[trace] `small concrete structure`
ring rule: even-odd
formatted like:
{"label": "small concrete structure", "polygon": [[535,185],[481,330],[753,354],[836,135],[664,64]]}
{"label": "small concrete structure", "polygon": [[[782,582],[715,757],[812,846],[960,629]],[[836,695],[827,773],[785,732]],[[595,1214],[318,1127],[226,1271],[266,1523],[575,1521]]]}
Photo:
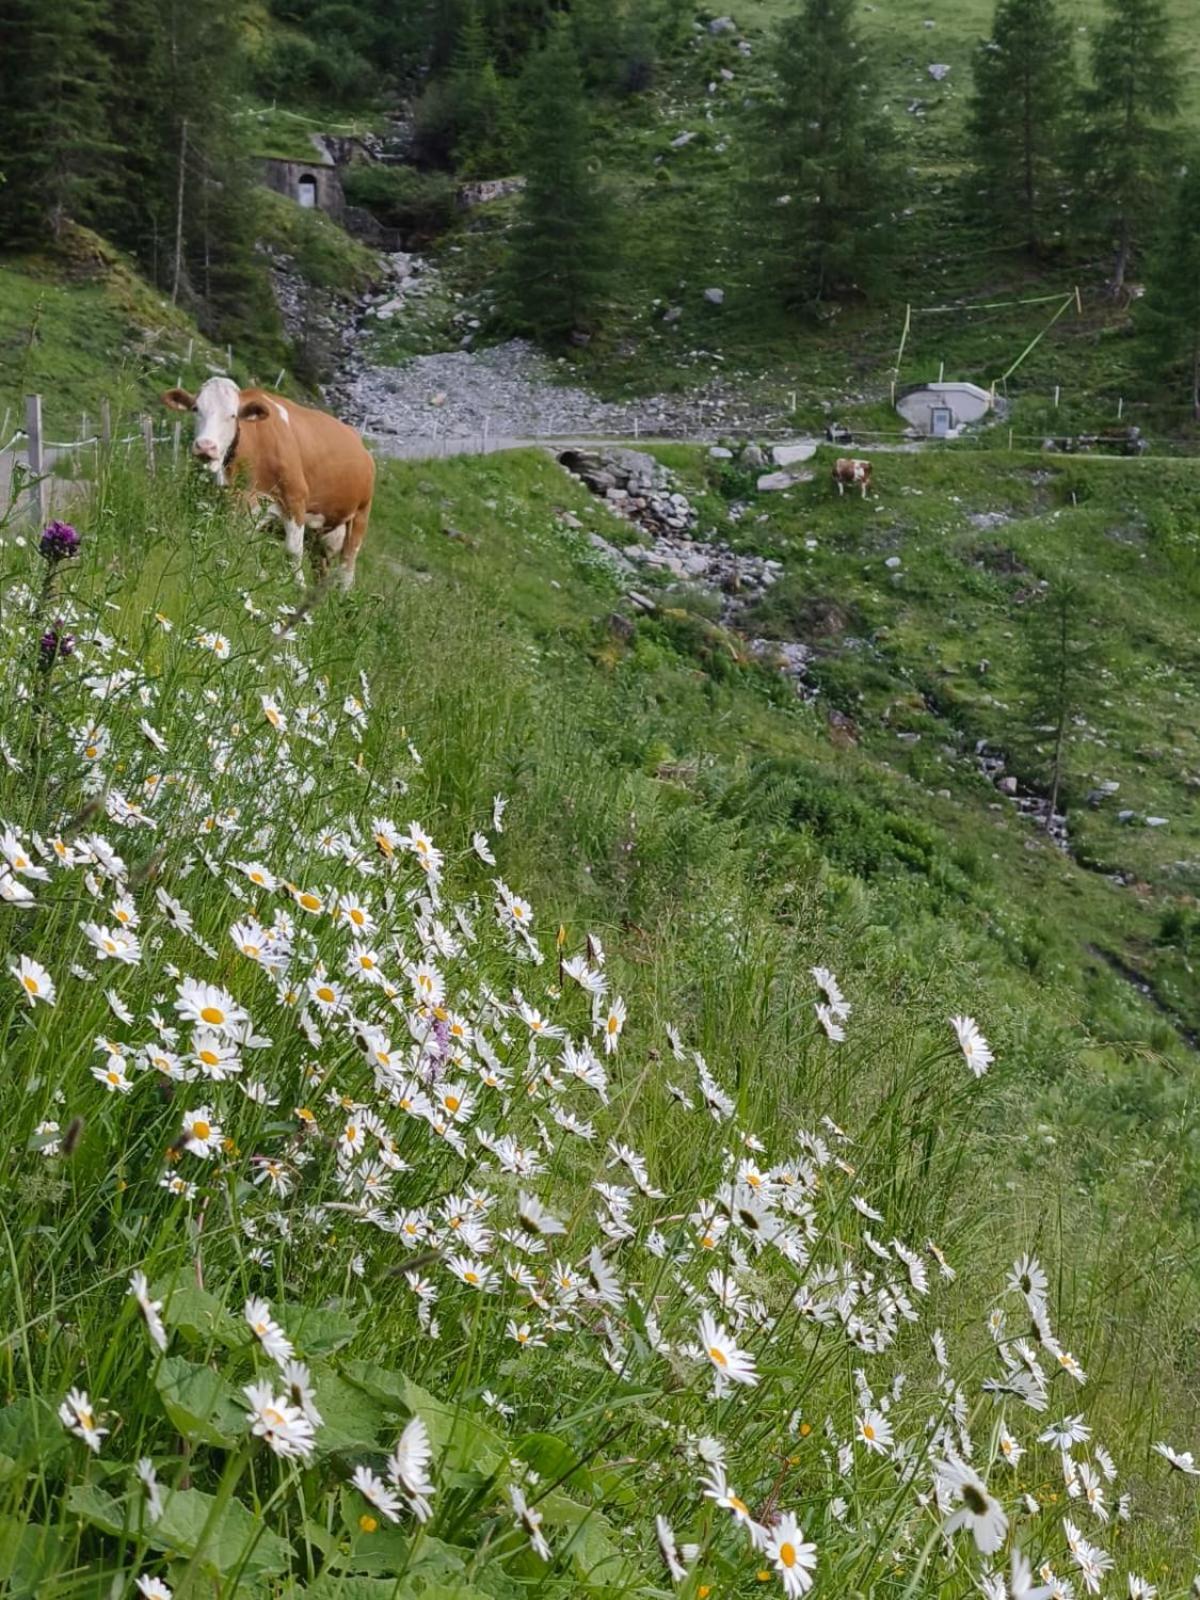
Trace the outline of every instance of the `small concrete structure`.
{"label": "small concrete structure", "polygon": [[310,137],[313,148],[311,159],[303,161],[262,158],[263,181],[267,187],[290,198],[303,208],[321,210],[337,221],[341,221],[346,211],[346,202],[335,159],[322,136],[313,133]]}
{"label": "small concrete structure", "polygon": [[910,388],[897,399],[896,409],[909,424],[925,436],[937,438],[956,438],[964,426],[981,421],[993,408],[992,396],[988,391],[969,381],[932,381]]}

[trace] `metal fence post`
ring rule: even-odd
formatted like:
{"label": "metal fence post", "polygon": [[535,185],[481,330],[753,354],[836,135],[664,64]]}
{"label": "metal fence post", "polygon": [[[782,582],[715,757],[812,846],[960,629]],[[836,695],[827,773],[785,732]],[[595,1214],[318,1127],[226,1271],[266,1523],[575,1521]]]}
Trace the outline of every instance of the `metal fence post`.
{"label": "metal fence post", "polygon": [[38,393],[26,397],[27,460],[30,473],[35,478],[33,504],[35,516],[43,524],[49,520],[50,502],[50,487],[45,470],[42,410],[42,398]]}

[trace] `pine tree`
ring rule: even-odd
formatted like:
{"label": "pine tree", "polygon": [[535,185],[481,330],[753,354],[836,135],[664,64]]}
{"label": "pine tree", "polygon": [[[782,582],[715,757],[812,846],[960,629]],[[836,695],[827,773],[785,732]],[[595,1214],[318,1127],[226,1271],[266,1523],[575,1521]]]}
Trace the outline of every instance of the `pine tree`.
{"label": "pine tree", "polygon": [[1095,706],[1101,661],[1095,627],[1088,616],[1086,595],[1072,578],[1066,575],[1052,583],[1041,599],[1028,609],[1024,623],[1022,653],[1018,663],[1018,680],[1025,712],[1024,724],[1014,727],[1014,742],[1034,779],[1047,793],[1046,825],[1049,829],[1074,772],[1072,727]]}
{"label": "pine tree", "polygon": [[502,170],[509,153],[507,93],[492,59],[488,33],[478,6],[472,4],[459,37],[450,83],[455,122],[454,159],[460,170],[472,176],[482,176]]}
{"label": "pine tree", "polygon": [[596,325],[611,279],[615,252],[608,199],[590,170],[591,132],[581,73],[567,20],[554,22],[544,47],[531,58],[521,86],[526,125],[523,171],[526,178],[505,275],[506,298],[517,324],[543,342],[556,343]]}
{"label": "pine tree", "polygon": [[7,0],[0,14],[0,213],[0,236],[6,244],[37,245],[69,219],[92,221],[106,191],[106,158],[112,155],[106,112],[107,71],[100,43],[101,16],[96,0],[57,0],[51,7],[40,0]]}
{"label": "pine tree", "polygon": [[1076,103],[1071,27],[1054,0],[998,0],[991,37],[980,45],[973,64],[974,88],[971,117],[978,173],[984,188],[988,212],[1000,232],[1015,233],[1030,251],[1037,252],[1053,229],[1069,154],[1068,139]]}
{"label": "pine tree", "polygon": [[1138,327],[1144,333],[1148,367],[1155,377],[1173,388],[1185,386],[1194,419],[1200,422],[1200,164],[1192,164],[1176,183],[1161,233],[1149,260],[1145,297],[1139,308]]}
{"label": "pine tree", "polygon": [[1116,295],[1123,287],[1132,257],[1150,230],[1161,199],[1172,148],[1171,125],[1179,111],[1182,74],[1164,0],[1105,0],[1106,18],[1095,39],[1092,62],[1093,87],[1088,97],[1088,124],[1083,160],[1087,176],[1087,216],[1099,219],[1112,238],[1116,250],[1111,288]]}
{"label": "pine tree", "polygon": [[756,240],[763,248],[772,277],[787,303],[812,308],[840,293],[871,290],[881,279],[888,236],[885,224],[897,196],[897,177],[890,157],[892,142],[889,128],[877,110],[870,62],[854,31],[854,0],[805,0],[800,10],[779,28],[771,58],[776,90],[751,116],[746,155],[756,213]]}

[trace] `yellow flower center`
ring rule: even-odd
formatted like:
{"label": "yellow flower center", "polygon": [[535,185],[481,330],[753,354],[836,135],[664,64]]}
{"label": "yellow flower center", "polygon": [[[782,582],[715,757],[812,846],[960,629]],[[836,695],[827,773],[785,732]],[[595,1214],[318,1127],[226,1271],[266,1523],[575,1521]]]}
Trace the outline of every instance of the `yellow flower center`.
{"label": "yellow flower center", "polygon": [[356,1141],[358,1137],[358,1130],[356,1126],[352,1124],[348,1124],[345,1131],[345,1135],[347,1142],[352,1143]]}
{"label": "yellow flower center", "polygon": [[512,909],[512,914],[515,920],[522,920],[524,913],[523,908],[519,905],[514,905]]}
{"label": "yellow flower center", "polygon": [[203,1049],[198,1052],[199,1059],[204,1065],[211,1066],[217,1066],[220,1062],[220,1057],[216,1052],[209,1050]]}
{"label": "yellow flower center", "polygon": [[366,917],[362,910],[353,907],[348,913],[349,919],[357,926],[361,926],[365,925]]}
{"label": "yellow flower center", "polygon": [[454,1114],[459,1108],[461,1103],[458,1096],[451,1094],[447,1094],[444,1098],[444,1104],[447,1110]]}
{"label": "yellow flower center", "polygon": [[110,1085],[117,1086],[122,1080],[122,1075],[118,1072],[110,1069],[106,1074],[106,1080]]}
{"label": "yellow flower center", "polygon": [[305,909],[311,912],[319,912],[321,909],[321,901],[318,896],[310,892],[302,892],[298,897],[298,903]]}
{"label": "yellow flower center", "polygon": [[326,985],[318,987],[316,991],[317,998],[324,1003],[333,1003],[336,998],[336,993],[331,987]]}
{"label": "yellow flower center", "polygon": [[785,1542],[779,1548],[778,1557],[781,1564],[789,1569],[796,1564],[796,1552],[794,1547],[791,1543]]}
{"label": "yellow flower center", "polygon": [[111,938],[105,937],[102,942],[105,949],[109,954],[116,953],[118,946]]}
{"label": "yellow flower center", "polygon": [[376,965],[374,959],[368,954],[362,954],[359,958],[361,967],[365,970],[374,970]]}
{"label": "yellow flower center", "polygon": [[210,1137],[211,1131],[210,1124],[206,1121],[201,1119],[194,1122],[191,1129],[193,1137],[199,1140],[204,1141]]}
{"label": "yellow flower center", "polygon": [[874,1427],[868,1423],[864,1423],[862,1430],[865,1439],[872,1441],[876,1438],[876,1433]]}
{"label": "yellow flower center", "polygon": [[257,885],[262,886],[265,882],[264,876],[261,872],[255,871],[251,871],[248,875],[251,881]]}
{"label": "yellow flower center", "polygon": [[225,1022],[225,1012],[219,1007],[210,1005],[202,1008],[200,1012],[201,1019],[210,1025],[219,1026]]}
{"label": "yellow flower center", "polygon": [[29,975],[25,975],[22,979],[23,984],[27,991],[32,995],[36,995],[39,991],[39,983],[35,978]]}
{"label": "yellow flower center", "polygon": [[728,1368],[728,1359],[724,1352],[718,1347],[712,1345],[708,1351],[710,1357],[714,1363],[723,1369]]}
{"label": "yellow flower center", "polygon": [[477,1274],[473,1271],[468,1269],[464,1274],[464,1280],[468,1283],[474,1285],[478,1284],[479,1278]]}
{"label": "yellow flower center", "polygon": [[736,1511],[748,1517],[750,1515],[748,1506],[735,1494],[730,1494],[729,1499],[730,1506]]}

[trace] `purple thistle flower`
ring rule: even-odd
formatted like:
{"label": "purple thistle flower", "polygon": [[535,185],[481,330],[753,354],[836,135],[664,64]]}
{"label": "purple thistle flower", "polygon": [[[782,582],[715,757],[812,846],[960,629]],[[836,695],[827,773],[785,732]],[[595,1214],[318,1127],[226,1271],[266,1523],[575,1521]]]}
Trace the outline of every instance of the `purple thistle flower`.
{"label": "purple thistle flower", "polygon": [[435,1018],[431,1027],[429,1043],[430,1047],[426,1069],[426,1081],[430,1083],[438,1082],[445,1069],[445,1064],[450,1052],[450,1036],[448,1024],[442,1018]]}
{"label": "purple thistle flower", "polygon": [[57,619],[55,623],[42,635],[39,644],[40,657],[42,666],[48,669],[56,659],[70,657],[75,651],[75,635],[62,631],[64,626],[62,619]]}
{"label": "purple thistle flower", "polygon": [[56,520],[46,527],[41,536],[39,549],[42,555],[52,563],[77,555],[81,540],[81,535],[72,525]]}

